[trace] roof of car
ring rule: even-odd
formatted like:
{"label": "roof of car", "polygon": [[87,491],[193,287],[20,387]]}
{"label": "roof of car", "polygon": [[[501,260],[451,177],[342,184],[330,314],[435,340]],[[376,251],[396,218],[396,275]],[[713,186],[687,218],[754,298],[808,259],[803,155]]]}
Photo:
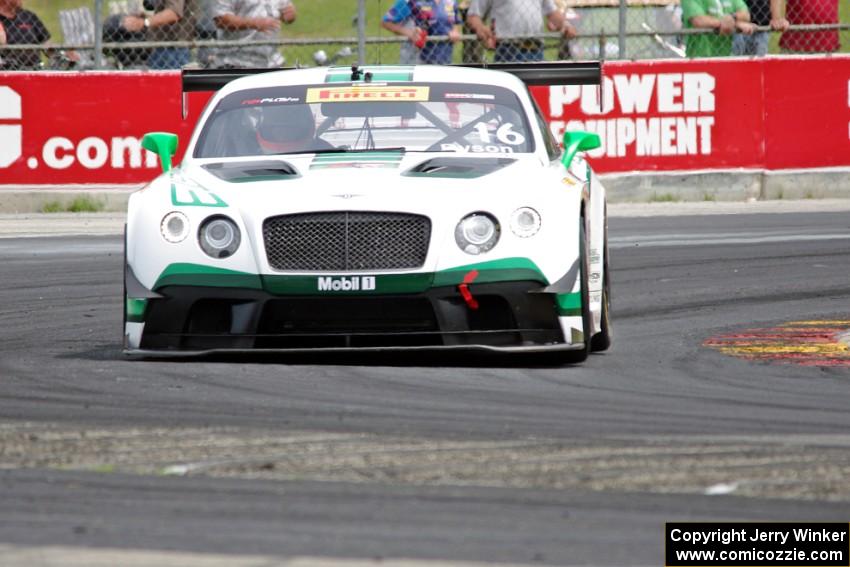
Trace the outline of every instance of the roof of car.
{"label": "roof of car", "polygon": [[[467,83],[500,86],[514,90],[525,90],[523,82],[512,74],[496,70],[461,67],[425,65],[367,65],[358,68],[363,73],[372,73],[371,82],[414,82]],[[222,90],[224,94],[246,89],[281,86],[328,83],[352,83],[352,66],[346,67],[319,67],[266,72],[248,76],[231,81]]]}

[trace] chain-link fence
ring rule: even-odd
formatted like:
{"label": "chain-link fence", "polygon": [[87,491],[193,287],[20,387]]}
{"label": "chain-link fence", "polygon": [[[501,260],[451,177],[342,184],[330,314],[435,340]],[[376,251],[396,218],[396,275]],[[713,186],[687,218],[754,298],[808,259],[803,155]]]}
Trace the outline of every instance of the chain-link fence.
{"label": "chain-link fence", "polygon": [[22,0],[0,0],[0,69],[164,69],[191,66],[213,68],[301,66],[362,63],[427,63],[523,61],[570,59],[641,59],[787,53],[811,54],[850,51],[850,5],[839,4],[838,0],[779,0],[779,13],[771,13],[771,0],[491,0],[183,0]]}

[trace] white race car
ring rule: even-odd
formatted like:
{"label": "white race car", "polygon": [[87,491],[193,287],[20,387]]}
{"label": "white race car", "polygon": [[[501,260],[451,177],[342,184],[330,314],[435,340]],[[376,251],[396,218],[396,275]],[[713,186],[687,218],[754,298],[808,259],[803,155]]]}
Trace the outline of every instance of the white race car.
{"label": "white race car", "polygon": [[125,353],[153,355],[246,351],[389,350],[462,349],[482,351],[551,353],[557,361],[579,361],[611,344],[605,190],[579,152],[599,147],[598,135],[568,131],[560,148],[526,88],[528,84],[599,83],[602,68],[596,63],[552,63],[481,68],[435,66],[322,68],[265,72],[183,72],[184,90],[218,90],[202,114],[179,167],[170,167],[178,139],[171,133],[146,134],[142,145],[161,157],[164,173],[130,197],[125,238]]}

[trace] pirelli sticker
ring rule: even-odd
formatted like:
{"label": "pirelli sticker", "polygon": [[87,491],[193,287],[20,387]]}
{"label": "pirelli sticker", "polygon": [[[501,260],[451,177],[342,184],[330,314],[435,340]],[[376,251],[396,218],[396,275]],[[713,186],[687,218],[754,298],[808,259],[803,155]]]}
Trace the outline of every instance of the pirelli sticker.
{"label": "pirelli sticker", "polygon": [[320,87],[307,89],[306,96],[306,103],[324,103],[358,101],[429,101],[429,86],[347,86],[345,87]]}

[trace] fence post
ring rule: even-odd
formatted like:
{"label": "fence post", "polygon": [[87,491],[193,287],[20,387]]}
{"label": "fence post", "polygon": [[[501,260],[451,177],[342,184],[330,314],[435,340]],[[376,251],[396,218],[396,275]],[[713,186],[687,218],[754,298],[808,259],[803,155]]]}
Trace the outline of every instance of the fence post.
{"label": "fence post", "polygon": [[604,28],[600,28],[600,34],[598,40],[598,49],[599,53],[598,57],[600,61],[604,61],[606,54],[605,49],[607,42],[606,34]]}
{"label": "fence post", "polygon": [[618,41],[618,49],[619,53],[618,56],[621,60],[626,58],[626,38],[627,16],[627,0],[620,0],[619,4]]}
{"label": "fence post", "polygon": [[357,31],[358,35],[358,64],[362,66],[365,64],[366,49],[366,13],[365,0],[358,0],[358,6],[357,21],[358,27]]}
{"label": "fence post", "polygon": [[101,69],[103,65],[102,56],[103,20],[103,0],[95,0],[94,17],[94,50],[93,59],[95,69]]}

